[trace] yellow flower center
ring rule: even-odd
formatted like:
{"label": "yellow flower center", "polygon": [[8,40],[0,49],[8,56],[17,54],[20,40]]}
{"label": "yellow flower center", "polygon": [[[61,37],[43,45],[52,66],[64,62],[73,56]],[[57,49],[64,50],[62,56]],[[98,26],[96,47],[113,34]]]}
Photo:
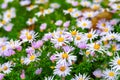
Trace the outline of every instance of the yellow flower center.
{"label": "yellow flower center", "polygon": [[88,16],[89,17],[91,17],[93,15],[89,13]]}
{"label": "yellow flower center", "polygon": [[116,37],[113,35],[111,35],[111,38],[114,39]]}
{"label": "yellow flower center", "polygon": [[66,67],[64,66],[62,66],[58,69],[63,72],[66,70]]}
{"label": "yellow flower center", "polygon": [[41,2],[45,2],[45,0],[38,0]]}
{"label": "yellow flower center", "polygon": [[77,14],[76,12],[75,16],[79,16],[78,12]]}
{"label": "yellow flower center", "polygon": [[93,34],[92,33],[88,33],[87,36],[88,38],[92,38]]}
{"label": "yellow flower center", "polygon": [[104,28],[104,32],[108,32],[110,30],[108,28]]}
{"label": "yellow flower center", "polygon": [[71,33],[74,37],[77,33],[76,31],[72,31]]}
{"label": "yellow flower center", "polygon": [[94,45],[94,49],[99,50],[100,49],[100,45],[95,43]]}
{"label": "yellow flower center", "polygon": [[30,4],[30,8],[33,8],[35,6],[31,5]]}
{"label": "yellow flower center", "polygon": [[101,24],[102,27],[106,27],[106,24],[104,23]]}
{"label": "yellow flower center", "polygon": [[31,36],[29,32],[26,32],[26,36],[28,40],[31,40],[32,38],[32,34]]}
{"label": "yellow flower center", "polygon": [[93,9],[96,10],[100,9],[99,8],[99,6],[98,5],[94,5]]}
{"label": "yellow flower center", "polygon": [[60,31],[60,35],[61,34],[64,32]]}
{"label": "yellow flower center", "polygon": [[62,56],[63,59],[67,59],[68,58],[68,54],[67,53],[63,53]]}
{"label": "yellow flower center", "polygon": [[109,71],[109,76],[112,77],[116,74],[115,73],[111,71],[110,73]]}
{"label": "yellow flower center", "polygon": [[81,36],[77,36],[76,39],[79,40],[81,39]]}
{"label": "yellow flower center", "polygon": [[58,40],[58,42],[64,42],[64,38],[63,37],[59,37]]}
{"label": "yellow flower center", "polygon": [[4,65],[3,70],[7,70],[8,68],[9,67],[5,66]]}
{"label": "yellow flower center", "polygon": [[108,44],[108,40],[104,40],[106,41],[103,41],[104,45],[107,45]]}
{"label": "yellow flower center", "polygon": [[32,24],[33,20],[33,19],[29,19],[29,20]]}
{"label": "yellow flower center", "polygon": [[79,78],[78,80],[85,80],[83,78]]}
{"label": "yellow flower center", "polygon": [[6,46],[2,46],[2,51],[6,50]]}
{"label": "yellow flower center", "polygon": [[3,19],[1,23],[3,24],[6,24],[6,21],[4,20]]}
{"label": "yellow flower center", "polygon": [[120,9],[120,5],[118,5],[117,8]]}
{"label": "yellow flower center", "polygon": [[85,54],[88,55],[91,53],[88,51],[87,50]]}
{"label": "yellow flower center", "polygon": [[21,64],[25,61],[23,59],[20,60]]}
{"label": "yellow flower center", "polygon": [[118,65],[120,65],[120,58],[117,62]]}
{"label": "yellow flower center", "polygon": [[27,35],[27,39],[30,40],[32,39],[32,36],[31,35]]}
{"label": "yellow flower center", "polygon": [[112,48],[113,51],[116,51],[117,49],[116,45],[113,45]]}
{"label": "yellow flower center", "polygon": [[33,56],[32,54],[29,58],[30,60],[34,60],[35,58],[34,54]]}
{"label": "yellow flower center", "polygon": [[11,16],[10,12],[8,15],[7,13],[7,17],[10,18]]}
{"label": "yellow flower center", "polygon": [[73,12],[73,8],[69,8],[68,11],[69,12]]}
{"label": "yellow flower center", "polygon": [[54,66],[50,66],[51,70],[52,69],[56,68]]}
{"label": "yellow flower center", "polygon": [[87,25],[88,24],[84,22],[82,25],[82,26],[86,27]]}

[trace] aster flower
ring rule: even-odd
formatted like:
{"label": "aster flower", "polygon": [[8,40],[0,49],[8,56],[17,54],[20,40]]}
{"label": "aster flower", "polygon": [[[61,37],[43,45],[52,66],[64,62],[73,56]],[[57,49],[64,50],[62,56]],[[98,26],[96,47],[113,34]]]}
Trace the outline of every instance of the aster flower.
{"label": "aster flower", "polygon": [[105,69],[107,70],[103,71],[103,75],[102,75],[104,79],[111,80],[117,80],[118,77],[116,76],[119,74],[116,70],[110,69]]}
{"label": "aster flower", "polygon": [[55,23],[56,26],[61,26],[63,22],[62,20],[57,20]]}
{"label": "aster flower", "polygon": [[101,0],[95,0],[92,2],[97,3],[99,3],[103,1]]}
{"label": "aster flower", "polygon": [[1,50],[0,55],[1,56],[7,56],[10,55],[8,56],[12,55],[7,53],[10,51],[7,51],[11,48],[10,45],[9,45],[6,43],[2,44],[0,47],[0,52]]}
{"label": "aster flower", "polygon": [[1,73],[0,74],[0,80],[2,80],[4,78],[5,74]]}
{"label": "aster flower", "polygon": [[86,0],[83,0],[79,3],[84,7],[90,7],[91,6],[91,2]]}
{"label": "aster flower", "polygon": [[77,26],[83,29],[86,29],[84,28],[89,29],[90,29],[92,25],[91,21],[90,21],[86,19],[83,19],[79,21],[77,19]]}
{"label": "aster flower", "polygon": [[36,76],[37,75],[41,74],[42,70],[42,68],[38,68],[35,72]]}
{"label": "aster flower", "polygon": [[72,80],[90,80],[89,76],[88,76],[85,74],[83,74],[83,75],[79,73],[79,74],[74,76],[76,77],[71,79]]}
{"label": "aster flower", "polygon": [[34,16],[33,18],[29,18],[27,22],[26,21],[27,25],[31,25],[35,23],[37,20]]}
{"label": "aster flower", "polygon": [[48,24],[44,23],[40,25],[40,31],[42,31],[46,29],[47,25]]}
{"label": "aster flower", "polygon": [[37,5],[31,5],[26,8],[29,12],[30,11],[38,7]]}
{"label": "aster flower", "polygon": [[71,12],[71,16],[75,18],[77,18],[81,16],[81,12],[80,11],[76,11],[72,13]]}
{"label": "aster flower", "polygon": [[31,63],[32,62],[38,61],[40,59],[38,58],[40,55],[39,51],[38,53],[34,53],[28,54],[28,55],[24,60],[24,64],[27,65]]}
{"label": "aster flower", "polygon": [[104,48],[101,44],[102,43],[96,42],[94,43],[88,44],[88,45],[87,49],[92,52],[96,51],[101,53],[106,52]]}
{"label": "aster flower", "polygon": [[63,65],[60,64],[56,65],[56,66],[54,70],[54,74],[56,75],[60,75],[58,76],[64,77],[68,75],[70,75],[71,67],[66,66],[68,65]]}
{"label": "aster flower", "polygon": [[39,48],[44,45],[42,44],[45,43],[41,40],[37,40],[39,41],[33,42],[31,44],[32,48],[38,49]]}
{"label": "aster flower", "polygon": [[117,4],[115,3],[111,5],[111,8],[115,10],[120,10],[120,4]]}
{"label": "aster flower", "polygon": [[66,28],[69,27],[70,23],[70,21],[65,21],[67,22],[64,22],[63,26]]}
{"label": "aster flower", "polygon": [[67,64],[72,65],[72,63],[76,61],[77,57],[76,59],[76,56],[73,55],[68,52],[63,52],[55,54],[57,62],[57,64],[61,63],[62,64]]}
{"label": "aster flower", "polygon": [[36,0],[35,3],[38,4],[44,4],[48,2],[48,0]]}
{"label": "aster flower", "polygon": [[20,35],[20,39],[22,39],[22,42],[27,42],[27,41],[31,42],[34,41],[37,36],[37,33],[33,32],[35,31],[31,31],[29,30],[26,29],[22,30]]}
{"label": "aster flower", "polygon": [[11,62],[7,62],[1,65],[1,70],[2,68],[3,73],[7,74],[11,72],[12,68],[11,69],[12,65]]}
{"label": "aster flower", "polygon": [[112,68],[118,70],[120,70],[120,58],[118,54],[117,56],[112,59],[109,63]]}
{"label": "aster flower", "polygon": [[63,10],[64,14],[67,15],[65,14],[70,14],[78,10],[75,8],[70,8],[66,10]]}
{"label": "aster flower", "polygon": [[30,4],[32,2],[29,0],[21,0],[20,3],[21,6],[25,6]]}
{"label": "aster flower", "polygon": [[78,33],[74,38],[74,44],[77,45],[80,43],[86,43],[88,40],[86,36],[84,35],[86,34]]}
{"label": "aster flower", "polygon": [[97,24],[97,27],[100,29],[107,28],[105,27],[111,26],[109,22],[104,19],[100,20],[99,20]]}
{"label": "aster flower", "polygon": [[65,37],[64,35],[56,34],[55,34],[51,40],[51,42],[55,44],[56,47],[59,47],[63,45],[68,42]]}
{"label": "aster flower", "polygon": [[92,18],[96,16],[99,12],[98,11],[92,12],[94,11],[86,11],[83,13],[81,14],[85,17],[83,18]]}
{"label": "aster flower", "polygon": [[13,41],[13,39],[12,39],[8,42],[8,46],[9,44],[12,49],[16,49],[20,47],[22,43],[18,40]]}
{"label": "aster flower", "polygon": [[93,73],[94,76],[98,78],[101,78],[102,76],[102,71],[100,69],[96,69]]}
{"label": "aster flower", "polygon": [[48,33],[44,35],[42,39],[43,41],[47,41],[51,39],[52,37],[52,33]]}
{"label": "aster flower", "polygon": [[53,80],[54,78],[54,76],[48,76],[50,77],[45,77],[45,80]]}
{"label": "aster flower", "polygon": [[21,79],[24,80],[25,78],[25,71],[23,69],[22,72],[20,76]]}
{"label": "aster flower", "polygon": [[79,2],[77,1],[72,0],[74,1],[71,2],[72,6],[78,6],[79,4]]}
{"label": "aster flower", "polygon": [[52,3],[51,2],[50,7],[56,9],[60,8],[60,4],[56,3]]}
{"label": "aster flower", "polygon": [[12,29],[14,25],[15,24],[9,23],[7,23],[7,24],[3,26],[4,30],[10,32]]}
{"label": "aster flower", "polygon": [[53,8],[49,8],[45,10],[45,12],[46,14],[50,14],[54,12],[54,9]]}
{"label": "aster flower", "polygon": [[91,31],[85,34],[88,40],[90,40],[91,43],[92,41],[92,40],[98,37],[98,34],[95,32],[97,31],[92,29]]}
{"label": "aster flower", "polygon": [[101,5],[97,3],[92,4],[90,7],[92,8],[90,9],[97,10],[101,9]]}

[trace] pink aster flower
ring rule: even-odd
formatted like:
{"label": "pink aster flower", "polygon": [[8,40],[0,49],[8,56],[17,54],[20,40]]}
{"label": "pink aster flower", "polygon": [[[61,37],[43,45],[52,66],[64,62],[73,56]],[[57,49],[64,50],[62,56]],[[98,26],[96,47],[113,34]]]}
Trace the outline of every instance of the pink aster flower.
{"label": "pink aster flower", "polygon": [[70,23],[70,21],[66,21],[63,25],[65,28],[69,27]]}
{"label": "pink aster flower", "polygon": [[46,33],[48,34],[45,34],[42,40],[47,41],[51,39],[52,38],[52,34],[50,33]]}
{"label": "pink aster flower", "polygon": [[50,58],[50,59],[53,63],[56,59],[56,56],[54,55],[53,54]]}
{"label": "pink aster flower", "polygon": [[78,42],[78,47],[82,49],[86,49],[87,48],[87,44],[84,42],[80,42],[79,44]]}
{"label": "pink aster flower", "polygon": [[7,3],[3,3],[1,6],[2,10],[3,9],[7,8],[8,4]]}
{"label": "pink aster flower", "polygon": [[63,22],[61,21],[63,20],[60,20],[56,21],[55,25],[57,26],[61,26]]}
{"label": "pink aster flower", "polygon": [[16,49],[17,51],[21,51],[22,50],[22,46],[17,46]]}
{"label": "pink aster flower", "polygon": [[44,23],[40,25],[40,31],[42,31],[46,29],[47,25],[48,24]]}
{"label": "pink aster flower", "polygon": [[26,52],[29,54],[31,54],[35,52],[35,49],[32,47],[30,47],[26,49]]}
{"label": "pink aster flower", "polygon": [[3,79],[5,75],[1,73],[0,74],[0,80],[2,80]]}
{"label": "pink aster flower", "polygon": [[94,71],[93,74],[94,76],[98,78],[102,77],[102,71],[99,69],[98,69]]}
{"label": "pink aster flower", "polygon": [[36,41],[38,42],[34,42],[31,44],[33,48],[37,49],[41,47],[43,45],[43,41],[41,40]]}
{"label": "pink aster flower", "polygon": [[20,76],[20,77],[22,80],[25,79],[25,71],[23,69],[22,72]]}
{"label": "pink aster flower", "polygon": [[72,6],[78,6],[79,2],[78,4],[78,1],[73,1],[72,4]]}
{"label": "pink aster flower", "polygon": [[38,68],[35,72],[36,76],[37,75],[41,74],[42,70],[42,68]]}
{"label": "pink aster flower", "polygon": [[70,46],[64,46],[62,47],[64,51],[64,52],[68,52],[68,53],[74,50],[74,48]]}

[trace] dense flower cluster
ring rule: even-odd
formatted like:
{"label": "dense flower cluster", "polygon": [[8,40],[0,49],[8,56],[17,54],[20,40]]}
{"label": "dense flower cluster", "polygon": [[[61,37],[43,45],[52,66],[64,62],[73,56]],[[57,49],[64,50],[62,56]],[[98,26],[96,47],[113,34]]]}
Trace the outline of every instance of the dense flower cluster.
{"label": "dense flower cluster", "polygon": [[[120,80],[120,72],[119,74],[120,68],[120,33],[116,31],[116,28],[119,27],[120,19],[113,16],[114,15],[120,16],[120,5],[119,0],[110,0],[106,2],[103,0],[65,0],[63,5],[56,1],[57,2],[52,2],[49,0],[20,0],[18,5],[24,9],[31,14],[33,10],[33,16],[27,18],[24,25],[29,27],[25,27],[20,30],[18,37],[14,40],[9,37],[0,37],[0,60],[4,60],[0,64],[0,80],[14,79],[15,78],[9,78],[15,71],[20,77],[16,79],[37,80],[94,80],[98,79],[111,80]],[[17,18],[17,7],[8,8],[10,3],[14,3],[16,0],[5,0],[0,5],[3,10],[0,16],[0,28],[2,28],[6,31],[10,33],[12,32],[12,28],[16,28],[20,23],[14,26],[14,19]],[[68,4],[68,7],[64,9],[64,4]],[[33,79],[33,75],[36,76],[40,76],[40,77]],[[50,22],[46,21],[51,15]],[[62,14],[64,18],[58,18]],[[37,28],[36,25],[40,25]],[[30,73],[32,76],[29,76]],[[57,16],[57,18],[54,17]]]}

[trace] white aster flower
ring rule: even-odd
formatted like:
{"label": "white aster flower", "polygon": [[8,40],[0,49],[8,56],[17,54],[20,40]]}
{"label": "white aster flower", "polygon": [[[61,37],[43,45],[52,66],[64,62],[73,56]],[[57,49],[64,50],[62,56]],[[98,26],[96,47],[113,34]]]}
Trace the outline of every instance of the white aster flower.
{"label": "white aster flower", "polygon": [[105,69],[107,70],[103,71],[103,78],[107,80],[117,80],[117,78],[118,72],[116,70],[110,69]]}
{"label": "white aster flower", "polygon": [[27,25],[31,25],[35,23],[37,20],[34,16],[33,18],[29,18],[27,22],[26,21]]}
{"label": "white aster flower", "polygon": [[73,65],[71,64],[76,61],[77,57],[73,55],[68,52],[63,52],[55,54],[57,60],[57,64],[61,63],[62,64],[67,64],[68,62],[69,65]]}
{"label": "white aster flower", "polygon": [[71,67],[66,66],[68,65],[63,65],[60,64],[56,65],[54,72],[55,75],[58,75],[64,77],[68,75],[70,75]]}
{"label": "white aster flower", "polygon": [[92,25],[91,21],[90,21],[86,19],[83,19],[79,21],[77,19],[77,26],[83,29],[90,29]]}
{"label": "white aster flower", "polygon": [[71,79],[72,80],[90,80],[89,76],[88,76],[85,74],[83,74],[83,75],[79,73],[79,74],[74,76],[76,77]]}

